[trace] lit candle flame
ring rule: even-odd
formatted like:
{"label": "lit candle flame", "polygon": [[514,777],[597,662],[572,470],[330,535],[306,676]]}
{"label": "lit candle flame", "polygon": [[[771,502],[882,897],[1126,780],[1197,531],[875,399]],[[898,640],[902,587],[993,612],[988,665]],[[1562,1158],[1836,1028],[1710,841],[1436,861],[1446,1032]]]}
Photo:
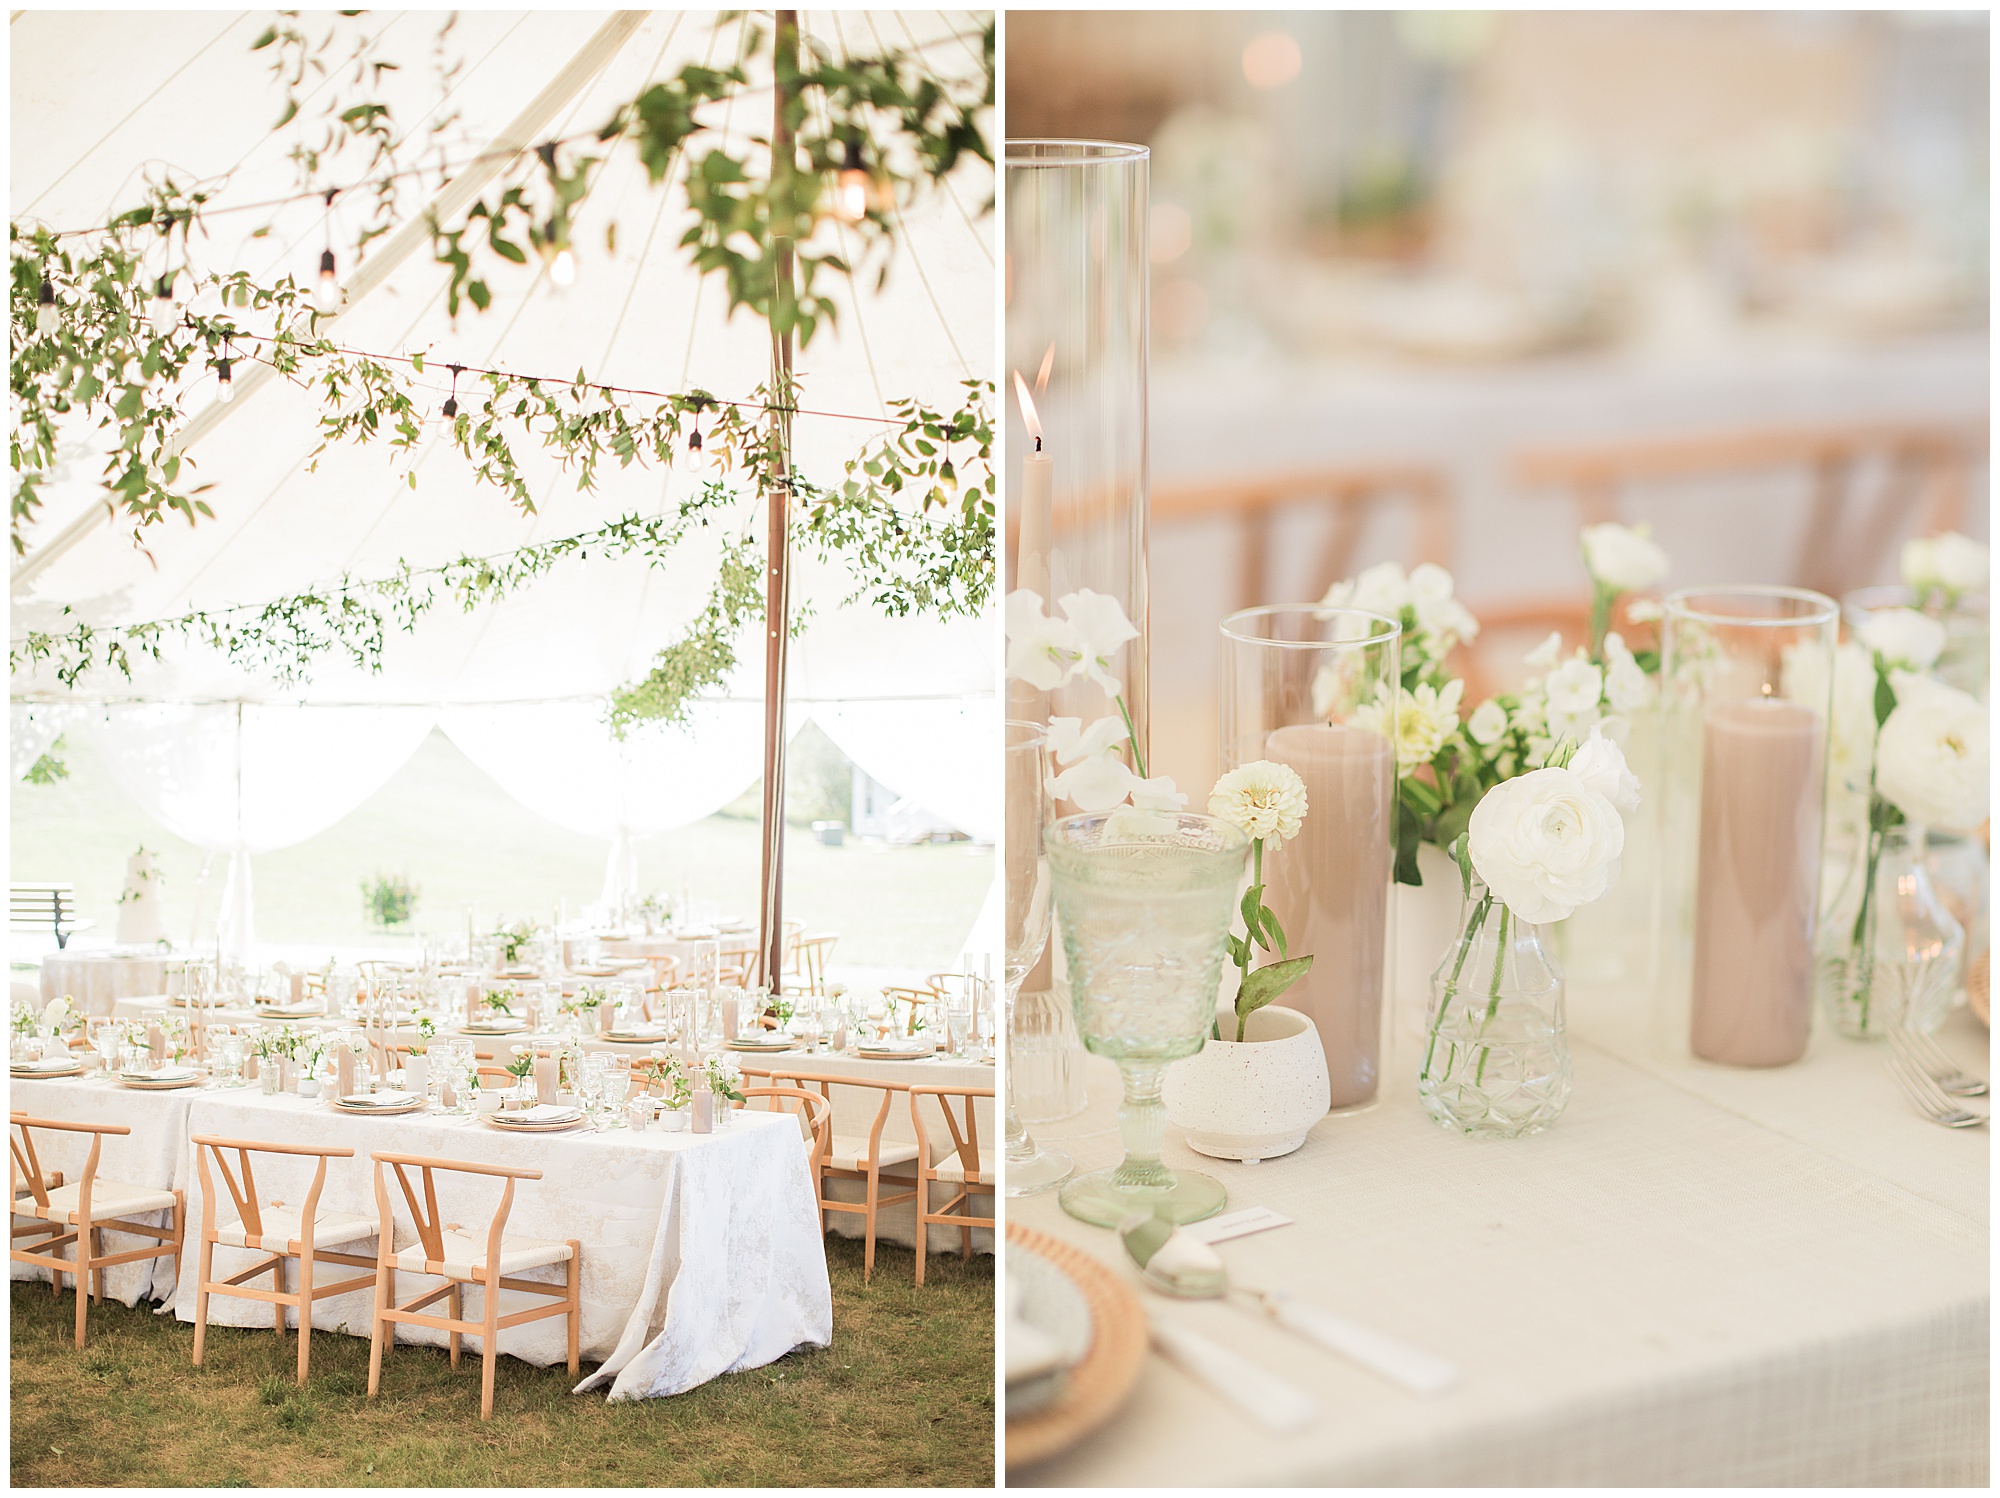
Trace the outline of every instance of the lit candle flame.
{"label": "lit candle flame", "polygon": [[1036,453],[1042,450],[1042,430],[1035,404],[1023,377],[1017,369],[1013,374],[1024,423],[1033,439]]}

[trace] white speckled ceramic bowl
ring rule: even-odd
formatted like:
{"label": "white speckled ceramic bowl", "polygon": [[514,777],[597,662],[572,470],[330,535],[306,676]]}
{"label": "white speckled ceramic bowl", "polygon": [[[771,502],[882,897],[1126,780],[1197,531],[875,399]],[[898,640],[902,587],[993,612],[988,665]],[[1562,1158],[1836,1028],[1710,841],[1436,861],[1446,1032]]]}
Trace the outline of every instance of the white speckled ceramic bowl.
{"label": "white speckled ceramic bowl", "polygon": [[1331,1091],[1323,1049],[1311,1019],[1297,1011],[1273,1004],[1251,1014],[1244,1042],[1208,1040],[1200,1053],[1171,1064],[1165,1072],[1163,1096],[1169,1120],[1184,1130],[1189,1147],[1208,1156],[1251,1163],[1288,1154],[1301,1146],[1309,1129],[1329,1111]]}

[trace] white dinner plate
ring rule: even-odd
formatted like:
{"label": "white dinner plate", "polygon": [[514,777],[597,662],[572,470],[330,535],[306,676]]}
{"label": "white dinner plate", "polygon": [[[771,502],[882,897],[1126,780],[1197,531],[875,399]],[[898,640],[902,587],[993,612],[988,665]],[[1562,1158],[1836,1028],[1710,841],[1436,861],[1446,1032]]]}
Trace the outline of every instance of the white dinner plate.
{"label": "white dinner plate", "polygon": [[505,1020],[482,1020],[469,1023],[461,1023],[459,1027],[461,1033],[479,1035],[495,1035],[521,1033],[529,1028],[526,1019],[507,1019]]}

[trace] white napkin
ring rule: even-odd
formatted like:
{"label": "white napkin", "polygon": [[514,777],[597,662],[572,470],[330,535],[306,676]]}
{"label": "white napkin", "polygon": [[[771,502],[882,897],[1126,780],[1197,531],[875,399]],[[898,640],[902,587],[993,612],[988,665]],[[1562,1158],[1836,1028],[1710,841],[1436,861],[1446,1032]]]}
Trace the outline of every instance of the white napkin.
{"label": "white napkin", "polygon": [[404,1091],[384,1090],[365,1094],[351,1094],[340,1099],[344,1105],[359,1107],[393,1107],[405,1105],[416,1100],[416,1094]]}
{"label": "white napkin", "polygon": [[552,1104],[538,1104],[530,1108],[494,1115],[500,1122],[508,1124],[529,1124],[567,1121],[582,1118],[581,1110],[574,1107]]}

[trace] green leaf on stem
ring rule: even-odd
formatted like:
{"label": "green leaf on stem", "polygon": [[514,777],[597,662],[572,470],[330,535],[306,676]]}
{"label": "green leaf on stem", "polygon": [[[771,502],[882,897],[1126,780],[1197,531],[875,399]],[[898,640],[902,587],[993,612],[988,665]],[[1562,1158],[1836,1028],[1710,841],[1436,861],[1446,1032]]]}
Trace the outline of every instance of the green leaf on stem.
{"label": "green leaf on stem", "polygon": [[1243,1023],[1250,1013],[1273,1002],[1310,970],[1314,960],[1311,955],[1267,965],[1247,975],[1238,993],[1235,1008],[1239,1019],[1238,1039],[1242,1039]]}

